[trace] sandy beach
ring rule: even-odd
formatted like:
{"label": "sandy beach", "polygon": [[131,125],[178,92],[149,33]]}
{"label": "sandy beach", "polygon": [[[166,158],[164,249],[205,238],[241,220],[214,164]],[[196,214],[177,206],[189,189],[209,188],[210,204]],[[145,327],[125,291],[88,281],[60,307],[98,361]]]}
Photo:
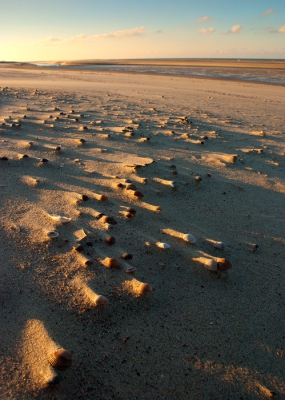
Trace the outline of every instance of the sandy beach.
{"label": "sandy beach", "polygon": [[[285,234],[284,196],[285,192],[284,87],[276,85],[185,77],[72,70],[43,69],[3,63],[0,67],[0,183],[1,259],[0,300],[1,311],[0,399],[73,399],[160,400],[189,399],[218,400],[285,398],[284,360],[285,355],[284,334],[284,254]],[[54,368],[50,361],[57,349],[67,349],[72,356],[72,366]]]}

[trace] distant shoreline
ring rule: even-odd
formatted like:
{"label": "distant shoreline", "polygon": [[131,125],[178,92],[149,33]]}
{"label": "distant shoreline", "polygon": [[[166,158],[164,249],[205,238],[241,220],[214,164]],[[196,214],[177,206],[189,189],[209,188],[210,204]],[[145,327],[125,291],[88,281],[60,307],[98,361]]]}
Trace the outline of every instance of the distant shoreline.
{"label": "distant shoreline", "polygon": [[285,86],[285,62],[273,60],[219,60],[207,59],[201,60],[195,59],[145,59],[143,60],[90,60],[68,61],[57,61],[26,63],[14,62],[9,63],[5,62],[0,63],[0,68],[7,67],[21,69],[44,70],[78,70],[96,73],[106,72],[131,74],[162,75],[172,77],[176,76],[181,77],[209,79],[216,79],[247,82],[278,85]]}
{"label": "distant shoreline", "polygon": [[0,68],[9,68],[21,70],[54,71],[77,71],[93,73],[111,73],[144,75],[176,77],[221,80],[227,81],[266,84],[277,86],[285,86],[285,61],[243,60],[244,61],[232,60],[215,60],[211,59],[199,60],[166,59],[158,60],[94,60],[64,61],[56,62],[56,61],[33,63],[9,62],[0,62]]}
{"label": "distant shoreline", "polygon": [[202,59],[194,58],[196,59],[180,58],[163,58],[159,59],[100,59],[56,61],[52,60],[44,61],[18,62],[14,61],[2,61],[0,64],[12,64],[20,66],[29,65],[37,65],[79,66],[100,66],[104,65],[108,66],[113,65],[135,65],[154,66],[152,65],[161,66],[171,66],[218,67],[232,67],[239,68],[278,69],[285,70],[285,59],[281,60],[269,59],[212,59],[214,58],[206,59]]}

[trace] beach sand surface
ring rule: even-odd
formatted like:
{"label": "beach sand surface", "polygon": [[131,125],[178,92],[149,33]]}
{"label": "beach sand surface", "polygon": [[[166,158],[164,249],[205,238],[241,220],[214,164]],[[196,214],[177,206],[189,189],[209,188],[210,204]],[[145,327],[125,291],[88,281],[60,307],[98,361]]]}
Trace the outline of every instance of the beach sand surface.
{"label": "beach sand surface", "polygon": [[[45,70],[27,66],[0,64],[0,183],[1,261],[0,298],[1,314],[0,391],[2,399],[250,399],[285,398],[284,362],[284,250],[285,234],[284,197],[285,193],[284,88],[279,86],[205,79],[89,71]],[[49,362],[55,351],[62,348],[72,353],[72,366],[65,370],[57,370]]]}

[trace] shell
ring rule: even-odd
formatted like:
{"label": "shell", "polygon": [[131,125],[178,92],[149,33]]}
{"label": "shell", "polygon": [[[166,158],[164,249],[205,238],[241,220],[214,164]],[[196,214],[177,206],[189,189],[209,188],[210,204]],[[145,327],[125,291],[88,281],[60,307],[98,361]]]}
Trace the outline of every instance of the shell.
{"label": "shell", "polygon": [[201,257],[197,260],[202,263],[203,263],[204,267],[208,269],[209,270],[213,271],[217,271],[218,267],[217,262],[214,260],[209,258],[203,257]]}
{"label": "shell", "polygon": [[55,352],[48,355],[48,360],[51,365],[58,370],[63,371],[71,367],[72,363],[72,355],[68,350],[64,349],[60,349],[56,351]]}
{"label": "shell", "polygon": [[104,305],[108,303],[108,302],[107,298],[102,295],[94,295],[93,299],[92,299],[95,305],[98,306]]}
{"label": "shell", "polygon": [[133,255],[129,253],[126,253],[122,254],[121,258],[127,260],[131,260],[133,257]]}
{"label": "shell", "polygon": [[131,274],[133,274],[136,270],[136,268],[132,266],[130,266],[126,268],[126,273]]}
{"label": "shell", "polygon": [[99,213],[95,215],[96,220],[97,219],[100,219],[104,216],[106,215],[102,213]]}
{"label": "shell", "polygon": [[176,189],[180,186],[178,182],[174,181],[170,181],[169,184],[172,188]]}
{"label": "shell", "polygon": [[64,216],[54,215],[50,215],[50,216],[54,221],[59,222],[63,224],[69,223],[71,220],[72,219]]}
{"label": "shell", "polygon": [[81,259],[82,263],[86,266],[89,266],[93,265],[94,261],[88,258],[83,255],[81,255]]}
{"label": "shell", "polygon": [[106,236],[105,242],[106,244],[111,245],[115,244],[116,239],[114,238],[116,237],[109,236],[107,238]]}
{"label": "shell", "polygon": [[138,292],[141,294],[147,293],[152,291],[152,288],[150,284],[146,283],[141,283],[138,289]]}
{"label": "shell", "polygon": [[143,193],[137,190],[133,192],[133,196],[137,198],[143,198],[144,197]]}
{"label": "shell", "polygon": [[223,270],[228,270],[232,268],[232,265],[227,259],[223,258],[216,258],[216,262],[217,262],[218,269]]}
{"label": "shell", "polygon": [[52,370],[51,372],[52,372],[47,378],[46,376],[45,382],[46,384],[51,385],[57,384],[59,383],[61,379],[60,375],[59,375]]}
{"label": "shell", "polygon": [[156,246],[162,249],[166,249],[170,248],[170,245],[166,243],[158,242],[157,241]]}
{"label": "shell", "polygon": [[190,234],[184,234],[183,236],[183,240],[187,242],[192,244],[196,243],[196,239],[193,235],[189,233]]}
{"label": "shell", "polygon": [[116,225],[117,223],[117,222],[114,218],[109,216],[103,215],[100,219],[103,223],[107,223],[112,225]]}
{"label": "shell", "polygon": [[53,238],[57,238],[59,235],[57,231],[48,231],[46,234],[47,237],[53,239]]}
{"label": "shell", "polygon": [[226,246],[224,242],[217,242],[214,244],[214,248],[222,250],[225,249]]}
{"label": "shell", "polygon": [[111,224],[107,223],[104,224],[106,230],[110,230],[114,228],[115,227]]}
{"label": "shell", "polygon": [[84,248],[82,244],[79,244],[75,246],[74,249],[76,251],[80,252],[84,251]]}
{"label": "shell", "polygon": [[132,190],[136,191],[137,189],[137,187],[133,184],[127,184],[126,189],[127,190]]}
{"label": "shell", "polygon": [[129,212],[134,215],[136,214],[136,210],[130,207],[128,207],[126,211]]}
{"label": "shell", "polygon": [[130,212],[125,212],[124,214],[124,218],[132,218],[136,215]]}
{"label": "shell", "polygon": [[112,258],[105,258],[104,261],[104,265],[109,268],[119,268],[119,263],[116,259]]}
{"label": "shell", "polygon": [[104,195],[99,195],[97,198],[97,200],[102,201],[107,201],[108,200],[108,196]]}

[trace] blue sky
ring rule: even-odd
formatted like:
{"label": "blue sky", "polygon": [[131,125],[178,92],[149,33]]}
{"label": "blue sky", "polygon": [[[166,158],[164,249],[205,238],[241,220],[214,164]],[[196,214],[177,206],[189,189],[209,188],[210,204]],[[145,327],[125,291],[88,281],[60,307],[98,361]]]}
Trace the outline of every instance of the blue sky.
{"label": "blue sky", "polygon": [[0,60],[30,61],[114,58],[197,57],[262,58],[285,58],[285,0],[227,0],[143,0],[51,0],[47,1],[37,0],[1,0],[0,53]]}

